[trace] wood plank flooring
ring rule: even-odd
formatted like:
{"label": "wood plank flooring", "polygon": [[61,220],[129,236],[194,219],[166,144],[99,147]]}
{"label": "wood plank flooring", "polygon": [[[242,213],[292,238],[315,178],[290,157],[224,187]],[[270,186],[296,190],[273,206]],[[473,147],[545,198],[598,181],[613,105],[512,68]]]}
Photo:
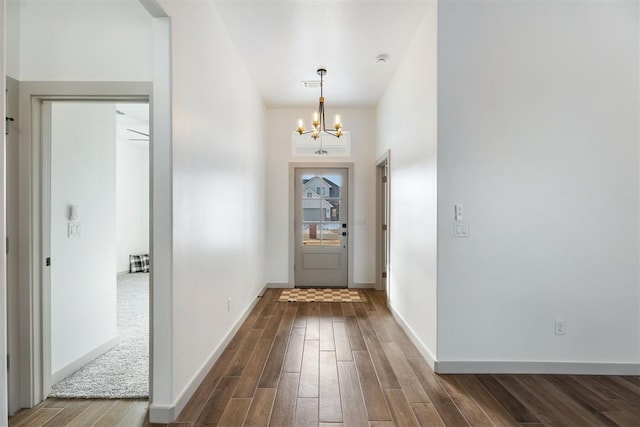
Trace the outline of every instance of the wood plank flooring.
{"label": "wood plank flooring", "polygon": [[[366,290],[367,303],[286,303],[274,302],[278,290],[268,290],[254,309],[172,426],[176,427],[223,426],[364,426],[368,427],[457,426],[640,426],[640,377],[551,375],[435,375],[386,309],[384,293]],[[30,410],[23,411],[10,419],[9,426],[153,426],[147,422],[147,401],[56,400],[50,399]]]}

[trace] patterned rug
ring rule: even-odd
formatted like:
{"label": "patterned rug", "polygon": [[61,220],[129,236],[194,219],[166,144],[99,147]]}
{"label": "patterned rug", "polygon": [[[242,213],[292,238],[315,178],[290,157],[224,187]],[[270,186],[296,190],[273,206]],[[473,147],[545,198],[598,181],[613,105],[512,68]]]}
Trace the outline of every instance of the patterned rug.
{"label": "patterned rug", "polygon": [[351,289],[331,289],[325,288],[321,289],[311,288],[306,289],[285,289],[281,290],[280,296],[275,300],[281,302],[367,302],[366,298],[359,290]]}

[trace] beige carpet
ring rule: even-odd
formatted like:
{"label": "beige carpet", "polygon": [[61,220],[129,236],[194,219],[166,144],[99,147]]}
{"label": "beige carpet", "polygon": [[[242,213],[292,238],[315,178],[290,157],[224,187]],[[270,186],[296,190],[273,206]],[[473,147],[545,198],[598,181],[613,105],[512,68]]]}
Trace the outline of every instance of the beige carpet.
{"label": "beige carpet", "polygon": [[358,290],[352,289],[338,289],[324,288],[322,289],[311,288],[307,289],[285,289],[281,290],[280,294],[276,301],[283,302],[367,302],[367,300],[363,293]]}
{"label": "beige carpet", "polygon": [[118,345],[92,361],[52,387],[49,397],[64,398],[113,399],[139,399],[148,398],[149,390],[149,273],[132,273],[118,278],[117,287],[117,326],[120,339]]}

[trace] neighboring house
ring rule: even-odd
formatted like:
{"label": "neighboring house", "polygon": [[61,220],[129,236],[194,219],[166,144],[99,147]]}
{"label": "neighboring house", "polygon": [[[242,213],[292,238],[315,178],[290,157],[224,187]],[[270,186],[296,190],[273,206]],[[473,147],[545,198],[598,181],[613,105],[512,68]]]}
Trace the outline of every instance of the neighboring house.
{"label": "neighboring house", "polygon": [[312,190],[319,196],[324,197],[339,197],[340,193],[340,186],[325,177],[315,176],[312,179],[303,180],[304,188]]}
{"label": "neighboring house", "polygon": [[337,200],[328,200],[325,198],[337,198],[340,194],[340,186],[325,177],[316,176],[310,179],[303,180],[303,217],[304,221],[322,221],[326,222],[333,221],[339,221],[339,204]]}

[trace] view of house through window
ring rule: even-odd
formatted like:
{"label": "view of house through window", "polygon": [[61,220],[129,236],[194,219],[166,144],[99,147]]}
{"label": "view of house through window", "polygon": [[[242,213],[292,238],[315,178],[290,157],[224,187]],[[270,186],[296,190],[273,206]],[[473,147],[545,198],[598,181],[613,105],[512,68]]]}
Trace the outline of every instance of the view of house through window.
{"label": "view of house through window", "polygon": [[303,188],[302,195],[303,229],[302,238],[304,246],[339,246],[341,233],[340,202],[341,177],[337,175],[302,175]]}

